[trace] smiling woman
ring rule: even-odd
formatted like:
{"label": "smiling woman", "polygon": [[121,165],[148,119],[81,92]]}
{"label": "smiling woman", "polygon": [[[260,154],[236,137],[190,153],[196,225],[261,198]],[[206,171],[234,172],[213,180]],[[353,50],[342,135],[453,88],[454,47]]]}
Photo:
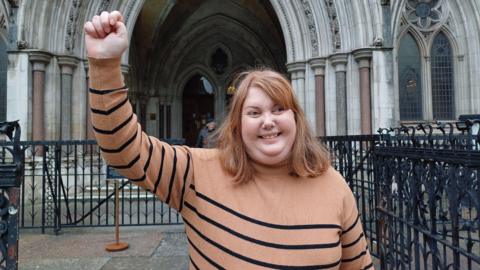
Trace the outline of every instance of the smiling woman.
{"label": "smiling woman", "polygon": [[219,149],[204,149],[169,145],[143,133],[129,102],[120,67],[120,59],[128,44],[128,38],[121,14],[103,12],[85,24],[86,49],[89,57],[90,89],[90,102],[95,135],[107,163],[139,186],[153,193],[180,213],[185,223],[190,255],[190,269],[369,269],[373,268],[353,194],[339,173],[329,165],[327,153],[312,135],[303,112],[294,96],[292,87],[286,78],[274,71],[262,70],[247,72],[241,76],[229,113],[218,135]]}
{"label": "smiling woman", "polygon": [[289,172],[297,176],[308,177],[318,176],[329,168],[328,152],[319,143],[313,135],[309,128],[303,112],[294,95],[292,87],[286,78],[277,72],[270,70],[255,70],[242,73],[237,78],[238,89],[233,98],[231,107],[224,124],[219,131],[218,146],[223,167],[232,174],[238,182],[247,181],[253,177],[254,171],[249,161],[252,161],[266,165],[284,164],[289,167]]}

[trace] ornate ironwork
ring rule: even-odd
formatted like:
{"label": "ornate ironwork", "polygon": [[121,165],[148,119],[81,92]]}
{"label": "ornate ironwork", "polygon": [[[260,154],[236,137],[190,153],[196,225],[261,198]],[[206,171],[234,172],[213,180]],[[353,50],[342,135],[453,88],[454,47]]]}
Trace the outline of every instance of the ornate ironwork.
{"label": "ornate ironwork", "polygon": [[0,134],[6,137],[12,143],[10,147],[0,147],[0,187],[1,191],[0,196],[0,250],[1,254],[0,263],[0,269],[18,269],[18,220],[20,187],[23,181],[23,163],[24,153],[19,144],[20,134],[20,127],[17,121],[13,122],[4,122],[0,123]]}
{"label": "ornate ironwork", "polygon": [[[480,210],[480,133],[478,127],[480,120],[468,120],[464,122],[449,123],[421,124],[414,126],[403,126],[390,130],[394,135],[384,135],[374,150],[374,171],[378,221],[377,226],[378,243],[377,252],[381,260],[381,269],[478,269],[480,262],[480,219],[478,214]],[[477,132],[473,132],[475,125]]]}
{"label": "ornate ironwork", "polygon": [[[106,180],[106,165],[101,157],[99,148],[95,141],[23,141],[18,143],[21,147],[25,149],[24,170],[25,179],[20,191],[19,228],[40,228],[43,234],[47,229],[52,229],[54,233],[58,233],[63,227],[112,226],[114,218],[113,214],[114,196],[113,184]],[[120,218],[121,226],[149,225],[178,224],[183,222],[177,212],[160,201],[150,192],[141,190],[132,183],[125,181],[120,187],[120,209],[123,214]],[[169,139],[168,142],[172,144],[183,144],[185,140],[175,139]],[[10,147],[13,143],[0,141],[0,147]]]}

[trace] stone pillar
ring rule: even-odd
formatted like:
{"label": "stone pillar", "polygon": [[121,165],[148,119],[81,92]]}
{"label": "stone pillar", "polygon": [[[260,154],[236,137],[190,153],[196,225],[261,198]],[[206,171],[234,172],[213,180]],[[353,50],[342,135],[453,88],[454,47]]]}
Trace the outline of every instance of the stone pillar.
{"label": "stone pillar", "polygon": [[85,115],[86,122],[85,124],[86,128],[86,132],[85,136],[87,140],[95,140],[91,118],[91,113],[89,101],[89,86],[90,88],[89,81],[89,67],[88,62],[86,59],[84,62],[85,75],[86,89],[87,92],[86,99],[85,105],[86,103],[86,117]]}
{"label": "stone pillar", "polygon": [[58,63],[61,69],[61,120],[60,118],[61,127],[60,140],[71,140],[72,135],[72,101],[72,84],[72,80],[73,72],[76,67],[78,63],[78,59],[71,56],[58,56]]}
{"label": "stone pillar", "polygon": [[372,134],[372,123],[371,96],[370,70],[370,63],[372,56],[371,50],[367,49],[362,49],[354,52],[354,59],[358,62],[360,79],[360,96],[361,126],[361,134]]}
{"label": "stone pillar", "polygon": [[128,65],[126,65],[122,64],[121,66],[121,70],[124,80],[125,85],[128,87],[129,87],[130,80],[129,77],[130,66]]}
{"label": "stone pillar", "polygon": [[348,60],[348,54],[335,54],[330,58],[331,62],[335,69],[336,93],[336,99],[337,131],[337,135],[347,135],[348,131],[347,105],[346,84],[346,67]]}
{"label": "stone pillar", "polygon": [[316,131],[317,136],[326,136],[326,128],[325,121],[326,121],[325,114],[326,116],[325,110],[326,106],[325,105],[325,66],[326,58],[314,58],[309,61],[310,65],[314,72],[315,78],[315,95]]}
{"label": "stone pillar", "polygon": [[139,122],[141,126],[143,131],[146,131],[147,115],[147,105],[150,97],[143,95],[139,97],[139,101],[140,105],[139,111],[137,114],[138,122]]}
{"label": "stone pillar", "polygon": [[44,121],[44,102],[45,80],[45,69],[51,59],[51,55],[44,52],[36,51],[38,52],[31,52],[29,55],[29,60],[32,64],[32,75],[33,79],[32,92],[32,98],[33,102],[32,109],[32,140],[36,141],[40,141],[45,140]]}
{"label": "stone pillar", "polygon": [[305,100],[305,62],[293,62],[286,65],[288,71],[291,75],[291,83],[294,91],[299,102],[304,111],[306,107]]}

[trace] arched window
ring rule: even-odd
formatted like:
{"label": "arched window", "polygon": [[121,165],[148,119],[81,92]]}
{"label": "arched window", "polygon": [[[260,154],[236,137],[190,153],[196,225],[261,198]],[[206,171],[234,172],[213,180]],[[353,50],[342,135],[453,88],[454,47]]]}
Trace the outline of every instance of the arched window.
{"label": "arched window", "polygon": [[431,71],[432,93],[432,100],[433,120],[447,120],[454,119],[454,106],[453,83],[453,64],[452,49],[449,41],[447,37],[444,33],[440,32],[434,39],[431,49]]}
{"label": "arched window", "polygon": [[402,38],[399,50],[398,57],[399,90],[400,120],[420,120],[423,118],[422,95],[421,72],[421,61],[419,49],[415,40],[411,34],[408,33]]}

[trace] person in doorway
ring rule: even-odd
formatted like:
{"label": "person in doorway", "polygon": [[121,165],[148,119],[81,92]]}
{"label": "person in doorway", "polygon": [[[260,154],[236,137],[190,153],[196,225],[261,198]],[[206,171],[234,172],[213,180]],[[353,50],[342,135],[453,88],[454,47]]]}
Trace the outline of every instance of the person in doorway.
{"label": "person in doorway", "polygon": [[353,193],[340,174],[331,167],[328,153],[312,134],[304,114],[287,79],[279,73],[269,70],[256,70],[245,72],[239,77],[238,86],[225,120],[218,131],[217,149],[192,148],[185,146],[171,146],[145,134],[141,129],[127,99],[127,88],[124,84],[120,65],[122,55],[128,46],[128,34],[120,12],[103,12],[84,24],[86,49],[89,60],[90,86],[89,95],[95,136],[101,148],[104,159],[132,182],[149,191],[178,211],[182,215],[189,244],[190,269],[374,269]]}
{"label": "person in doorway", "polygon": [[208,119],[206,125],[200,131],[198,135],[196,143],[196,147],[201,148],[214,148],[216,145],[214,136],[214,132],[216,128],[216,124],[214,119]]}

